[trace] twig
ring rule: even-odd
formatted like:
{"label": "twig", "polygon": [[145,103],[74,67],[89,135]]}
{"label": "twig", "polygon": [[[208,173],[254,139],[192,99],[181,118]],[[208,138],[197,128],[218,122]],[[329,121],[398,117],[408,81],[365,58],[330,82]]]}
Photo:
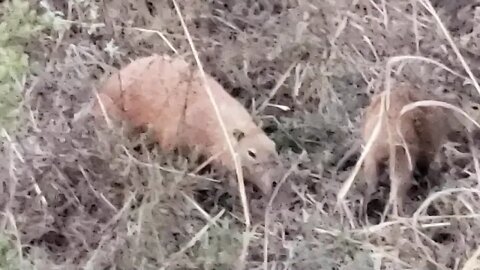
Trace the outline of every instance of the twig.
{"label": "twig", "polygon": [[245,190],[245,185],[244,181],[242,168],[232,143],[230,137],[215,100],[213,95],[201,62],[199,58],[198,53],[195,47],[193,42],[189,31],[186,25],[176,0],[172,0],[181,23],[192,51],[194,57],[198,66],[199,71],[204,84],[204,88],[207,93],[212,106],[215,112],[218,121],[222,130],[223,134],[228,146],[229,151],[233,159],[235,165],[238,183],[239,187],[239,191],[242,202],[246,227],[247,232],[250,226],[250,217],[247,198]]}
{"label": "twig", "polygon": [[277,93],[280,88],[286,80],[289,77],[292,70],[296,65],[296,62],[293,62],[288,68],[285,73],[281,76],[275,85],[271,90],[267,98],[259,107],[256,111],[257,115],[258,114],[264,110],[266,108],[270,101]]}

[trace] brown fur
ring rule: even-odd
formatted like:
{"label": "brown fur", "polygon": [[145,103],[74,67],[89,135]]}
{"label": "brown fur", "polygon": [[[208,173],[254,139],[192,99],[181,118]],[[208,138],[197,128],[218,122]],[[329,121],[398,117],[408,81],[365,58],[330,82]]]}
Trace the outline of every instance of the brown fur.
{"label": "brown fur", "polygon": [[[163,150],[170,151],[177,147],[192,150],[195,148],[208,157],[224,152],[214,162],[233,171],[235,167],[233,160],[228,152],[227,144],[204,86],[198,70],[180,58],[171,58],[167,56],[154,55],[147,57],[139,58],[108,78],[99,91],[99,95],[108,113],[116,118],[125,120],[137,127],[149,126],[153,129],[156,139]],[[278,155],[276,151],[274,142],[255,124],[251,116],[244,107],[224,90],[222,86],[211,77],[207,75],[208,83],[215,99],[231,139],[234,144],[243,166],[246,179],[251,181],[265,193],[269,193],[272,188],[272,179],[268,178],[269,172],[278,162]],[[101,111],[96,103],[96,115]]]}
{"label": "brown fur", "polygon": [[[427,99],[435,100],[436,98],[408,84],[402,84],[392,90],[390,96],[390,105],[379,134],[365,160],[364,167],[364,174],[367,185],[365,205],[376,190],[378,183],[380,164],[390,160],[389,166],[391,183],[390,203],[395,202],[394,209],[398,208],[398,212],[403,213],[403,200],[412,184],[413,172],[410,168],[407,153],[403,147],[402,138],[397,131],[397,127],[404,139],[410,155],[413,169],[417,168],[428,169],[431,162],[435,160],[438,152],[445,140],[448,131],[447,116],[443,108],[439,107],[419,107],[407,112],[400,119],[400,112],[403,106],[413,102]],[[380,118],[381,106],[381,94],[375,96],[366,111],[362,134],[365,142],[367,142]],[[395,150],[394,167],[389,158],[391,145]],[[389,128],[392,136],[390,145],[388,133]]]}

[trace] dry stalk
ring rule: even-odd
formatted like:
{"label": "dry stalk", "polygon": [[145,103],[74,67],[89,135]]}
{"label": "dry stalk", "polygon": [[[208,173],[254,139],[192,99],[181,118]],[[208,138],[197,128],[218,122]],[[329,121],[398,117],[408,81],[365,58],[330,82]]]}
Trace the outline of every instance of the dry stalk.
{"label": "dry stalk", "polygon": [[221,115],[217,104],[214,98],[208,82],[206,76],[203,66],[199,58],[198,53],[195,47],[189,31],[186,25],[177,2],[176,0],[172,0],[182,26],[199,69],[202,80],[212,106],[215,112],[216,116],[228,145],[228,149],[234,161],[235,165],[238,183],[239,187],[239,191],[242,202],[243,209],[246,227],[246,231],[249,231],[250,225],[250,218],[248,202],[245,190],[245,186],[242,169],[240,162],[235,151],[229,135],[224,122]]}

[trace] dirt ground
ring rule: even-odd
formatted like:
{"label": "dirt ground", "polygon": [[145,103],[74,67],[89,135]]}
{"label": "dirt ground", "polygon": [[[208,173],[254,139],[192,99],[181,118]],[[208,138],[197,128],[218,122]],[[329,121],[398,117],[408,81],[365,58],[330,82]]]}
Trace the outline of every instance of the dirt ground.
{"label": "dirt ground", "polygon": [[[373,201],[368,218],[362,218],[363,196],[357,186],[364,180],[359,173],[341,208],[337,207],[337,194],[353,170],[361,151],[359,129],[364,109],[372,94],[385,90],[385,80],[407,81],[449,99],[477,120],[480,91],[470,78],[480,76],[480,0],[435,0],[429,1],[360,0],[177,0],[205,69],[250,111],[277,145],[282,161],[291,169],[272,202],[247,184],[247,190],[252,218],[252,227],[247,232],[238,190],[225,184],[228,179],[211,169],[196,175],[190,174],[199,165],[195,158],[163,153],[146,135],[127,136],[121,127],[112,131],[94,121],[88,113],[98,83],[109,74],[137,57],[152,54],[182,55],[189,63],[196,63],[172,0],[46,0],[50,11],[62,11],[65,29],[30,44],[27,51],[42,67],[27,79],[24,93],[29,120],[26,126],[3,142],[3,154],[0,158],[0,191],[1,227],[25,260],[31,260],[37,269],[348,269],[479,269],[480,211],[478,151],[474,136],[458,133],[441,149],[441,165],[425,177],[417,177],[418,182],[407,205],[407,217],[388,216],[383,220],[379,218],[386,198]],[[258,112],[254,109],[265,102],[275,105]],[[380,194],[388,194],[388,185],[380,187]]]}

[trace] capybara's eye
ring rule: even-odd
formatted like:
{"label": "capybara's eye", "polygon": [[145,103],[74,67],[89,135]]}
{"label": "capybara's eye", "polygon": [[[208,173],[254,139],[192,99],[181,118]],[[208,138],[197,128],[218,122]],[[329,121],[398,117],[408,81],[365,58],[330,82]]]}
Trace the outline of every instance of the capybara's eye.
{"label": "capybara's eye", "polygon": [[256,154],[254,149],[249,149],[248,152],[248,154],[251,158],[256,159]]}

